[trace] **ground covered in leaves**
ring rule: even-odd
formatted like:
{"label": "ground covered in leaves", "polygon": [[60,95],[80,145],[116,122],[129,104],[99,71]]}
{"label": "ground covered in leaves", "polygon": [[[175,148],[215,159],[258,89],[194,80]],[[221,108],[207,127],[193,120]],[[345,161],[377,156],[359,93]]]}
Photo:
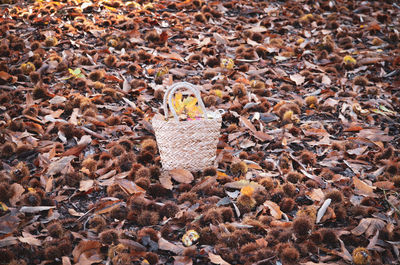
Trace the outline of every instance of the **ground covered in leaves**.
{"label": "ground covered in leaves", "polygon": [[[399,24],[400,6],[394,1],[209,1],[191,0],[175,2],[171,1],[24,1],[2,0],[0,24],[0,158],[0,264],[326,264],[398,264],[400,240],[399,78],[400,74]],[[160,111],[165,88],[178,81],[187,81],[198,85],[207,108],[224,110],[216,167],[193,173],[180,169],[163,173],[150,119]],[[187,241],[188,233],[200,237],[192,242]]]}

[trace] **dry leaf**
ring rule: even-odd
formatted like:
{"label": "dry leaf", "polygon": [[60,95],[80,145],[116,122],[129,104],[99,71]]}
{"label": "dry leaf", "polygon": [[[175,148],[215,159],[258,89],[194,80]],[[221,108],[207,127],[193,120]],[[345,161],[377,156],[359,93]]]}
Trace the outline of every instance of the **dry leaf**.
{"label": "dry leaf", "polygon": [[159,178],[160,184],[165,188],[171,190],[173,189],[173,185],[170,174],[169,174],[166,172],[162,172],[160,177]]}
{"label": "dry leaf", "polygon": [[290,75],[290,79],[295,82],[297,86],[298,86],[304,83],[305,79],[305,77],[299,74],[293,74],[295,75]]}
{"label": "dry leaf", "polygon": [[264,207],[268,208],[270,212],[271,216],[278,220],[282,218],[282,213],[279,206],[275,203],[271,201],[268,200],[263,203]]}
{"label": "dry leaf", "polygon": [[21,213],[36,213],[42,211],[44,211],[56,208],[55,206],[22,206],[20,210]]}
{"label": "dry leaf", "polygon": [[73,159],[77,157],[73,155],[71,155],[60,158],[59,160],[58,160],[51,163],[48,168],[47,173],[49,176],[54,175],[59,173],[68,166]]}
{"label": "dry leaf", "polygon": [[213,264],[224,265],[230,265],[230,263],[229,263],[222,259],[223,258],[219,255],[214,254],[211,252],[209,252],[208,255],[210,260]]}
{"label": "dry leaf", "polygon": [[137,185],[132,181],[131,181],[124,179],[115,179],[114,182],[118,184],[127,194],[144,193],[145,191],[145,190]]}
{"label": "dry leaf", "polygon": [[357,177],[353,177],[353,183],[356,189],[362,193],[360,194],[363,194],[369,196],[375,196],[374,192],[375,187],[371,186],[367,184],[361,180],[360,181]]}
{"label": "dry leaf", "polygon": [[180,183],[184,183],[189,184],[194,180],[194,177],[190,171],[183,169],[173,169],[168,172],[171,177],[176,181]]}
{"label": "dry leaf", "polygon": [[324,215],[325,215],[326,211],[330,204],[332,200],[329,198],[327,199],[326,199],[321,207],[318,211],[317,214],[316,223],[318,224],[321,220]]}
{"label": "dry leaf", "polygon": [[179,246],[172,243],[168,241],[161,237],[158,242],[159,248],[159,249],[163,250],[170,251],[178,255],[179,255],[183,252],[185,248],[183,246]]}
{"label": "dry leaf", "polygon": [[174,256],[174,261],[173,265],[192,265],[193,263],[193,261],[191,257],[187,256]]}
{"label": "dry leaf", "polygon": [[82,241],[76,246],[72,252],[73,258],[74,258],[74,262],[77,263],[79,261],[82,254],[87,251],[93,250],[100,251],[101,244],[99,241],[89,240],[85,240],[87,241]]}
{"label": "dry leaf", "polygon": [[80,181],[80,185],[79,190],[85,192],[91,189],[92,187],[93,189],[94,182],[95,181],[90,179],[88,180],[84,180]]}
{"label": "dry leaf", "polygon": [[16,203],[20,200],[21,196],[25,191],[25,190],[22,185],[21,185],[17,183],[13,183],[10,188],[14,191],[14,195],[9,199],[9,201],[12,206],[16,206]]}
{"label": "dry leaf", "polygon": [[28,233],[24,232],[22,237],[18,237],[18,240],[23,243],[28,243],[26,244],[37,246],[41,246],[42,244],[41,240],[40,240],[36,238],[32,235]]}
{"label": "dry leaf", "polygon": [[375,218],[363,218],[360,222],[358,226],[351,230],[352,234],[359,236],[365,233],[367,237],[369,237],[374,234],[378,231],[382,230],[385,226],[387,224],[382,220]]}

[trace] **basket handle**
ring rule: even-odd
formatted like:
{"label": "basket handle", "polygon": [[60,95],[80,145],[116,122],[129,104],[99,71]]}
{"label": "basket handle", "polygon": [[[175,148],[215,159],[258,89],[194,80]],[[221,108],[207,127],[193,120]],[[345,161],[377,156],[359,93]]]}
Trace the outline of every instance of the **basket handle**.
{"label": "basket handle", "polygon": [[[186,88],[190,90],[195,96],[196,97],[201,108],[205,119],[207,117],[206,113],[206,109],[201,97],[199,90],[192,84],[187,82],[179,82],[170,86],[167,90],[164,95],[163,104],[164,113],[166,120],[168,117],[168,106],[174,117],[176,121],[180,121],[179,120],[178,116],[173,106],[172,101],[172,97],[178,89],[182,88]],[[167,102],[168,100],[168,104],[167,106]]]}

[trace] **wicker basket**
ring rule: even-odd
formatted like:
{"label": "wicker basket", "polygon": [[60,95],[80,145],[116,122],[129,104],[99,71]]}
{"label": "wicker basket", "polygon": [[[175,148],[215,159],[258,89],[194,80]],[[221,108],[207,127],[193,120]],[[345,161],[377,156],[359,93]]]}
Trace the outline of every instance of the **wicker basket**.
{"label": "wicker basket", "polygon": [[[164,169],[168,170],[180,168],[186,169],[192,171],[198,171],[210,166],[215,165],[216,153],[217,146],[221,125],[222,119],[219,112],[207,112],[201,98],[199,90],[191,84],[186,82],[180,82],[169,87],[165,93],[163,103],[164,112],[165,118],[161,115],[157,115],[153,118],[152,122],[161,158],[161,162]],[[196,97],[204,115],[202,119],[180,121],[172,104],[172,98],[175,92],[181,88],[185,88],[190,90]],[[169,118],[169,109],[175,118]]]}

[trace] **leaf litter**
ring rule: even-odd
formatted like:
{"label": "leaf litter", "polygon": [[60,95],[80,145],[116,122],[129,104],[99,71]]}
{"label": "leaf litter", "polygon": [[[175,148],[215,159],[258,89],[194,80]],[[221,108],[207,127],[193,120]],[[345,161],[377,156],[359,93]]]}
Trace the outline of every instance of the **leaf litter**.
{"label": "leaf litter", "polygon": [[[159,264],[364,264],[395,264],[399,258],[400,235],[399,84],[399,6],[392,1],[359,2],[307,1],[150,1],[1,1],[0,40],[0,241],[2,262],[14,264]],[[162,100],[167,86],[185,80],[197,85],[207,109],[224,109],[222,129],[217,152],[217,165],[195,173],[180,169],[163,172],[150,118],[161,113]],[[200,236],[193,245],[184,248],[181,239],[189,231],[194,231]],[[196,109],[190,101],[189,115],[195,117]]]}

